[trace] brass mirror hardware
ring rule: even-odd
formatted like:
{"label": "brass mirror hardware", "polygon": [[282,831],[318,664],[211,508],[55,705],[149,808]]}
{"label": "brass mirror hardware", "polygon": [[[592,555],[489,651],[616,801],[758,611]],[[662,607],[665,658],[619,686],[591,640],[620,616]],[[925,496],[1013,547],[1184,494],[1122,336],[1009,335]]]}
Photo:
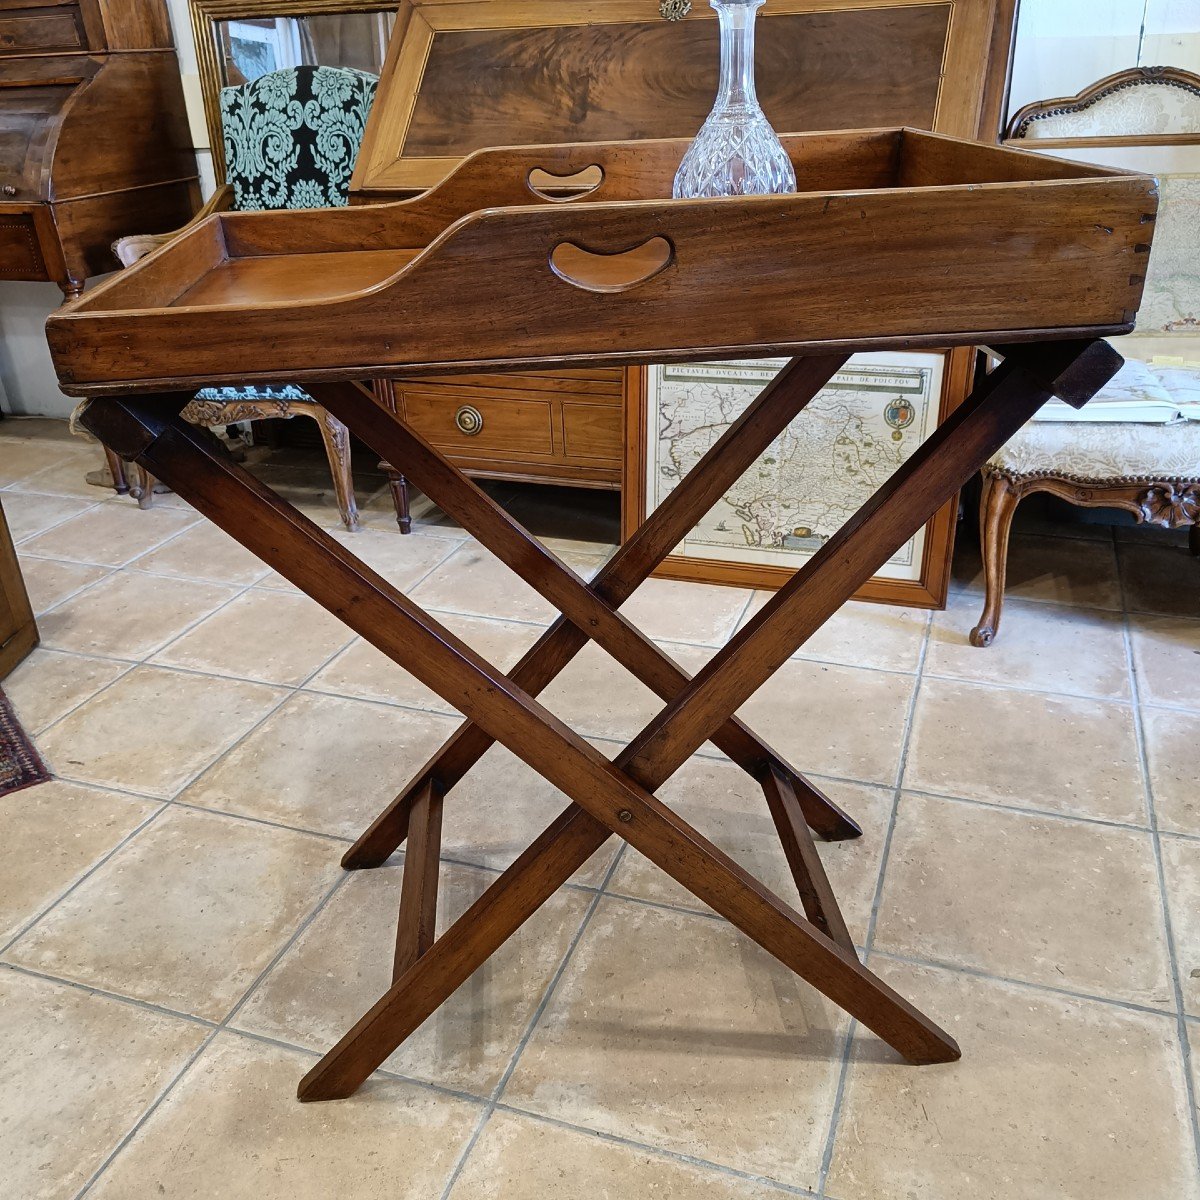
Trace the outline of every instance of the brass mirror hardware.
{"label": "brass mirror hardware", "polygon": [[481,413],[471,405],[464,405],[458,409],[455,415],[455,424],[459,431],[468,436],[477,436],[483,429],[484,419]]}

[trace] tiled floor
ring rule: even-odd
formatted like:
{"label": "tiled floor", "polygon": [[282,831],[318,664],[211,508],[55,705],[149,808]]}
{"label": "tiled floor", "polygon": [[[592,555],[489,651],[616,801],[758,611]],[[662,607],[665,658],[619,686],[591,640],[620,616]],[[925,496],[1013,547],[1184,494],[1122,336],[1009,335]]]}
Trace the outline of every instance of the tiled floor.
{"label": "tiled floor", "polygon": [[[1194,1066],[1200,1042],[1200,566],[1174,538],[1106,527],[1026,525],[1014,540],[1004,631],[986,652],[965,644],[980,605],[977,551],[964,538],[949,609],[937,615],[853,604],[837,616],[747,707],[744,716],[862,820],[865,838],[822,848],[851,927],[873,967],[958,1036],[965,1058],[953,1067],[911,1068],[632,851],[606,847],[349,1101],[301,1107],[293,1098],[296,1081],[385,987],[402,863],[348,877],[337,864],[344,847],[456,724],[452,710],[169,495],[149,514],[80,482],[95,455],[50,422],[0,424],[0,487],[43,632],[43,646],[4,684],[58,779],[0,801],[0,1188],[4,1200],[254,1197],[758,1200],[790,1195],[872,1200],[1198,1200]],[[414,536],[396,534],[382,478],[359,476],[366,531],[341,540],[504,667],[536,638],[551,610],[441,514],[419,502]],[[452,921],[559,809],[563,798],[505,751],[493,750],[447,804],[442,917]],[[757,787],[708,746],[663,791],[663,797],[785,897],[790,878]],[[625,610],[692,671],[766,599],[730,589],[651,581]],[[654,715],[659,702],[601,652],[588,649],[546,695],[547,703],[610,754]],[[499,488],[495,493],[585,575],[601,563],[614,522],[604,498]],[[268,462],[258,469],[329,528],[337,522],[318,463]]]}

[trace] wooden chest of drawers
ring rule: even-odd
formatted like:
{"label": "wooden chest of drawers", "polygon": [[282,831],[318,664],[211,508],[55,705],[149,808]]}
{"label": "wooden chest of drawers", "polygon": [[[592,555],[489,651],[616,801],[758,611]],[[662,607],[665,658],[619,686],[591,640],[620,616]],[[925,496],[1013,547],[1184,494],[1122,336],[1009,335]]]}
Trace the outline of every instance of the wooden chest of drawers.
{"label": "wooden chest of drawers", "polygon": [[623,370],[599,368],[513,374],[479,374],[398,379],[390,382],[391,400],[399,414],[447,457],[470,474],[538,483],[568,483],[578,486],[620,489],[622,468]]}

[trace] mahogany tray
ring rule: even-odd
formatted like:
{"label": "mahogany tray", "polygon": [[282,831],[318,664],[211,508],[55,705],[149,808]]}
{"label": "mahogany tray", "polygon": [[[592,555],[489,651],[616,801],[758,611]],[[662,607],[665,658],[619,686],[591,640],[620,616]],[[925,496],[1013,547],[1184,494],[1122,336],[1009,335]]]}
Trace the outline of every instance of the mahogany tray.
{"label": "mahogany tray", "polygon": [[1157,202],[1154,178],[904,128],[796,135],[783,138],[805,191],[795,195],[692,201],[670,200],[671,181],[687,143],[673,140],[489,149],[470,156],[436,188],[407,202],[333,210],[215,214],[158,252],[52,314],[46,330],[64,391],[81,395],[268,380],[359,379],[388,374],[577,363],[637,363],[724,356],[782,355],[843,347],[985,344],[1127,333],[1140,301]]}

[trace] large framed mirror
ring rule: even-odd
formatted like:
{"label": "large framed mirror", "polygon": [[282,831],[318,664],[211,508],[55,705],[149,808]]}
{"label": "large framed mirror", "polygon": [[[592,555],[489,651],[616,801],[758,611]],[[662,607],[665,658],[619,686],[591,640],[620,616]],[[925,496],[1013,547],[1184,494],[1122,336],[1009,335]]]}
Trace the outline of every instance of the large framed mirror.
{"label": "large framed mirror", "polygon": [[399,0],[188,0],[213,167],[218,184],[225,178],[224,145],[221,130],[219,94],[223,87],[247,82],[277,69],[304,64],[351,67],[378,75],[383,67]]}

